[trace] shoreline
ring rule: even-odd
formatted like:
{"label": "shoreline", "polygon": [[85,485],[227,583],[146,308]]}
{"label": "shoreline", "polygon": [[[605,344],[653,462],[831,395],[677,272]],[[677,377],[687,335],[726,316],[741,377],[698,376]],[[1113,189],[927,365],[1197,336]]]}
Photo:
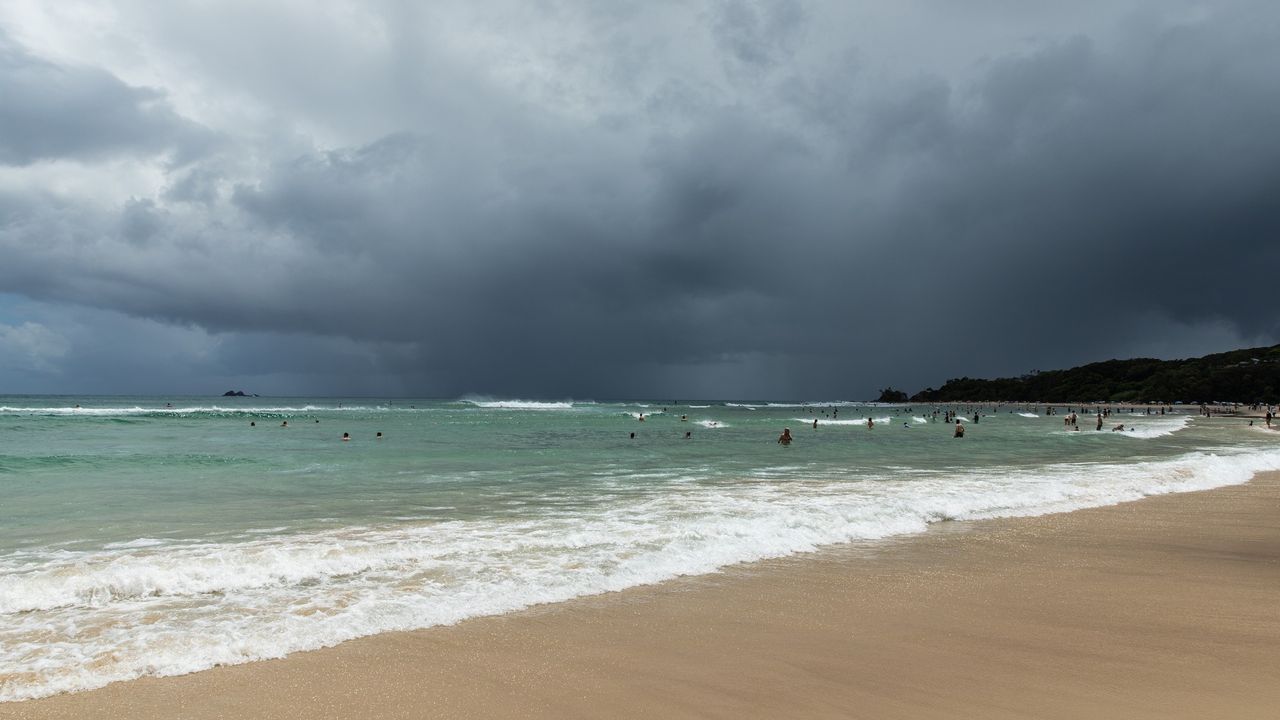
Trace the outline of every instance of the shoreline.
{"label": "shoreline", "polygon": [[0,705],[0,718],[147,717],[592,717],[1132,717],[1270,717],[1280,699],[1280,557],[1280,473],[1261,473],[1245,485],[1151,497],[1123,504],[1034,517],[935,524],[924,533],[732,567],[715,574],[691,577],[422,630],[379,634],[315,651],[173,677],[132,680],[73,694]]}

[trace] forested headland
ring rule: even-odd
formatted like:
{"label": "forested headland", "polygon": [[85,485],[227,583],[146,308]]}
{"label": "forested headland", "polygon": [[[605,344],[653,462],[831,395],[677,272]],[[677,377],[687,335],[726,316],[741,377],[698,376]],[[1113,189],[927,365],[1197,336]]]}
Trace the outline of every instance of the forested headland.
{"label": "forested headland", "polygon": [[[1193,403],[1235,402],[1247,404],[1273,404],[1280,400],[1280,345],[1245,349],[1180,360],[1162,360],[1147,358],[1102,361],[1065,370],[1037,371],[1015,378],[983,379],[964,377],[949,380],[938,389],[928,388],[908,397],[911,402],[943,402],[986,401],[1063,403],[1070,402]],[[900,398],[904,393],[887,387],[880,397]]]}

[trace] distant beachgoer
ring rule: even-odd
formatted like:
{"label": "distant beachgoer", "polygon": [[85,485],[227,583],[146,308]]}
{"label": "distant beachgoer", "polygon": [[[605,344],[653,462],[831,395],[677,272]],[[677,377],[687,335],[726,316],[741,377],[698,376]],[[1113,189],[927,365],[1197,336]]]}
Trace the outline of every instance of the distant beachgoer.
{"label": "distant beachgoer", "polygon": [[252,426],[250,427],[256,427],[256,423],[255,421],[251,421],[250,425]]}
{"label": "distant beachgoer", "polygon": [[342,436],[342,440],[344,441],[348,441],[350,440],[350,436],[348,432],[344,432]]}
{"label": "distant beachgoer", "polygon": [[643,413],[638,414],[638,420],[642,422],[645,421],[645,417]]}
{"label": "distant beachgoer", "polygon": [[319,419],[315,419],[314,423],[318,424],[320,423]]}
{"label": "distant beachgoer", "polygon": [[818,420],[815,418],[813,421],[812,427],[815,429],[818,427]]}
{"label": "distant beachgoer", "polygon": [[1112,428],[1112,432],[1122,431],[1126,430],[1124,424],[1119,424]]}
{"label": "distant beachgoer", "polygon": [[631,432],[630,435],[630,439],[635,439],[635,432]]}
{"label": "distant beachgoer", "polygon": [[1095,430],[1099,431],[1102,429],[1103,421],[1103,417],[1101,413],[1098,413],[1097,418],[1096,426]]}
{"label": "distant beachgoer", "polygon": [[379,432],[376,433],[376,438],[380,439],[383,437],[383,433],[379,431]]}
{"label": "distant beachgoer", "polygon": [[874,422],[872,418],[868,416],[867,421],[867,427],[870,429],[874,427]]}
{"label": "distant beachgoer", "polygon": [[960,438],[964,437],[965,429],[963,424],[961,420],[956,420],[955,427],[954,438]]}
{"label": "distant beachgoer", "polygon": [[685,439],[691,439],[692,434],[691,431],[686,431],[685,435]]}
{"label": "distant beachgoer", "polygon": [[1273,417],[1273,415],[1269,410],[1265,415],[1266,427],[1270,428]]}
{"label": "distant beachgoer", "polygon": [[780,444],[787,445],[791,445],[792,439],[791,432],[789,428],[784,428],[783,432],[777,441]]}
{"label": "distant beachgoer", "polygon": [[283,421],[282,422],[281,427],[287,427],[288,425],[288,424],[287,420]]}
{"label": "distant beachgoer", "polygon": [[681,419],[682,422],[686,422],[688,418],[687,419],[687,415],[683,415],[682,414]]}
{"label": "distant beachgoer", "polygon": [[978,424],[980,417],[979,413],[975,412],[973,418],[973,422]]}

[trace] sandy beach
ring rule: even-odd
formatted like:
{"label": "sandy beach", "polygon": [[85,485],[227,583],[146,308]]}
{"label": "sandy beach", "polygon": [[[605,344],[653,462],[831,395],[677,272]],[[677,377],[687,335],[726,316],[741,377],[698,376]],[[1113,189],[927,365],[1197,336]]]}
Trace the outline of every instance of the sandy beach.
{"label": "sandy beach", "polygon": [[279,660],[226,667],[184,676],[117,683],[95,691],[0,705],[0,718],[548,718],[585,717],[812,718],[1273,718],[1280,702],[1280,474],[1262,474],[1246,485],[1149,499],[1123,505],[1034,518],[936,525],[924,535],[731,568],[724,572],[421,631],[385,634]]}

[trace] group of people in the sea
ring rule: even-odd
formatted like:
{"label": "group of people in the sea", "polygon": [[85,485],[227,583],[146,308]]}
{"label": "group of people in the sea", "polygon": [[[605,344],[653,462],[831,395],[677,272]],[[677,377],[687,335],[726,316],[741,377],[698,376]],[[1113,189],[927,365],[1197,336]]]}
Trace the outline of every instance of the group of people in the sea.
{"label": "group of people in the sea", "polygon": [[[965,435],[965,418],[961,418],[954,409],[934,409],[928,416],[929,422],[937,422],[940,415],[943,422],[954,427],[953,437],[962,439]],[[1094,410],[1095,416],[1095,431],[1101,431],[1106,421],[1116,410],[1108,406],[1096,406],[1090,407],[1082,405],[1080,411]],[[1264,420],[1266,428],[1271,428],[1273,420],[1277,419],[1277,406],[1252,405],[1247,408],[1257,413],[1265,410]],[[1072,405],[1060,408],[1067,413],[1063,418],[1064,425],[1079,432],[1079,416]],[[1058,406],[1045,405],[1025,407],[1029,411],[1040,410],[1042,415],[1049,416],[1060,414]],[[1172,406],[1162,406],[1157,408],[1145,407],[1142,411],[1144,415],[1165,415],[1173,412]],[[776,443],[786,446],[794,441],[790,428],[784,428]],[[839,408],[832,406],[822,411],[823,415],[833,419],[838,418]],[[1112,432],[1136,431],[1133,427],[1120,423],[1111,428]],[[1211,418],[1213,410],[1207,406],[1200,406],[1198,413]],[[980,407],[973,412],[971,422],[977,424],[982,416]],[[868,429],[876,427],[874,417],[868,416],[865,423]],[[645,412],[636,413],[637,420],[643,423],[646,419]],[[350,432],[344,432],[341,439],[348,442],[352,439]],[[811,424],[814,429],[819,428],[819,420],[816,416]],[[999,412],[1001,405],[992,405],[991,413]],[[692,431],[685,431],[684,439],[692,439]],[[681,415],[680,422],[688,422],[688,415]],[[288,420],[282,420],[280,427],[289,427]],[[375,434],[375,439],[382,439],[383,433],[379,431]],[[1133,406],[1127,412],[1134,415],[1137,411]],[[911,423],[903,422],[904,428],[911,429]],[[711,420],[710,427],[717,427],[719,423]],[[629,439],[636,439],[636,433],[631,431]],[[913,408],[906,408],[907,413],[914,413]],[[251,421],[249,426],[256,427],[256,421]]]}
{"label": "group of people in the sea", "polygon": [[[348,443],[352,438],[349,432],[343,432],[342,435],[341,440]],[[288,420],[282,420],[282,421],[279,427],[284,428],[288,428],[289,424]],[[383,439],[383,432],[377,431],[375,435],[375,439]],[[256,421],[252,421],[248,424],[252,427],[256,427]],[[319,424],[321,420],[317,419],[314,419],[315,424]]]}
{"label": "group of people in the sea", "polygon": [[[1079,432],[1079,416],[1074,406],[1026,406],[1025,411],[1039,410],[1043,416],[1060,415],[1064,410],[1067,414],[1063,418],[1063,425]],[[940,414],[944,423],[955,425],[953,437],[962,438],[965,434],[964,419],[953,409],[935,409],[928,418],[932,422],[937,422]],[[1078,406],[1081,412],[1093,412],[1095,416],[1095,431],[1101,431],[1109,418],[1124,410],[1098,404]],[[1127,414],[1141,413],[1146,416],[1173,414],[1173,406],[1159,405],[1140,408],[1132,407],[1127,408]],[[1262,417],[1267,428],[1271,428],[1273,421],[1280,417],[1275,406],[1254,405],[1247,408],[1254,412],[1266,412]],[[1220,414],[1233,414],[1239,411],[1239,405],[1215,409],[1207,405],[1199,407],[1199,414],[1211,418],[1214,412]],[[784,428],[776,443],[789,446],[794,439],[789,428]],[[1111,432],[1136,432],[1135,427],[1120,423],[1111,427]],[[980,408],[972,414],[972,423],[979,423],[982,415]],[[866,425],[869,429],[875,428],[875,420],[867,416]],[[838,409],[833,408],[823,414],[834,418]],[[819,428],[819,419],[815,417],[811,424],[814,429]],[[993,405],[990,412],[995,413],[1001,410],[1001,405]],[[904,423],[904,427],[910,428],[910,423]],[[908,414],[913,412],[912,408],[907,408]],[[1251,419],[1249,425],[1254,425]]]}

